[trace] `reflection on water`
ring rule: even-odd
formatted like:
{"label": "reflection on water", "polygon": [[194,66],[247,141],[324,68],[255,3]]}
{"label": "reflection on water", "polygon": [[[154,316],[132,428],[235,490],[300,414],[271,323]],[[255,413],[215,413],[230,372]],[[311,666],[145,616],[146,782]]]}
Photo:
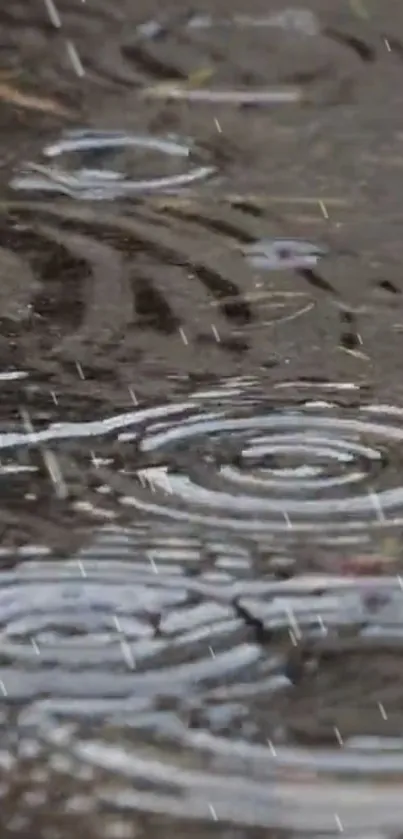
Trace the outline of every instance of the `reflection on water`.
{"label": "reflection on water", "polygon": [[[296,577],[287,582],[275,581],[269,559],[256,580],[254,554],[223,536],[202,539],[188,527],[173,529],[160,524],[155,527],[102,528],[92,545],[70,560],[55,563],[33,560],[3,574],[0,594],[2,654],[0,676],[3,702],[12,730],[16,713],[21,754],[31,759],[31,782],[40,793],[53,771],[60,778],[68,811],[82,795],[81,813],[162,814],[244,825],[333,832],[336,816],[347,831],[394,827],[401,813],[400,789],[403,765],[403,743],[400,736],[402,593],[395,576],[359,579],[315,574]],[[265,633],[254,632],[259,623]],[[109,835],[100,825],[100,835]]]}
{"label": "reflection on water", "polygon": [[[330,403],[309,402],[287,409],[256,395],[256,383],[230,380],[212,389],[198,389],[181,403],[136,410],[101,420],[1,435],[3,450],[21,451],[46,443],[58,463],[66,440],[91,440],[92,459],[86,469],[100,504],[114,496],[110,511],[116,522],[98,527],[89,542],[66,560],[33,556],[2,572],[0,589],[1,687],[7,724],[18,732],[22,753],[36,745],[29,783],[42,790],[52,772],[62,772],[65,805],[73,811],[79,798],[81,815],[119,812],[118,823],[129,814],[218,821],[240,826],[333,832],[339,823],[348,831],[393,828],[402,812],[400,790],[403,762],[400,716],[403,603],[398,540],[380,542],[382,576],[372,576],[371,554],[365,557],[370,529],[400,533],[403,495],[396,455],[401,438],[400,412],[370,405],[343,412]],[[309,546],[332,543],[332,567],[318,568],[297,549],[300,534],[309,534]],[[110,458],[97,457],[103,436],[108,442]],[[354,559],[361,541],[364,576]],[[117,445],[122,466],[118,467],[112,452]],[[97,823],[98,835],[108,835],[108,828]],[[18,469],[11,466],[6,474],[16,480]]]}
{"label": "reflection on water", "polygon": [[298,839],[343,835],[357,839],[397,839],[403,822],[402,785],[403,513],[401,341],[403,327],[401,209],[401,114],[402,11],[399,4],[309,2],[295,6],[205,0],[191,11],[156,2],[47,0],[42,5],[16,0],[0,9],[2,60],[0,79],[2,201],[0,205],[0,534],[0,824],[6,837],[49,839],[156,839],[194,834],[200,839]]}

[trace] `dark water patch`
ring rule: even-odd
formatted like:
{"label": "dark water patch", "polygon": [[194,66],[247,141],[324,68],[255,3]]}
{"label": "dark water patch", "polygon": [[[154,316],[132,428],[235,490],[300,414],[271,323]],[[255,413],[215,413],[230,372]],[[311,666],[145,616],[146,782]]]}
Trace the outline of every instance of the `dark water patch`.
{"label": "dark water patch", "polygon": [[243,212],[254,217],[260,218],[264,213],[263,209],[257,206],[251,201],[245,200],[240,197],[235,201],[233,202],[235,206]]}
{"label": "dark water patch", "polygon": [[345,310],[340,313],[340,318],[342,326],[341,343],[342,347],[350,351],[360,350],[362,344],[362,340],[357,329],[356,319],[354,313],[350,311]]}
{"label": "dark water patch", "polygon": [[250,234],[241,226],[236,226],[231,221],[224,219],[210,218],[191,210],[185,212],[179,208],[172,207],[167,210],[170,216],[180,219],[185,219],[192,221],[216,232],[221,233],[225,236],[236,240],[241,243],[246,244],[253,242],[254,237]]}
{"label": "dark water patch", "polygon": [[[218,300],[224,300],[222,308],[227,317],[239,324],[244,324],[249,323],[252,317],[250,307],[247,301],[242,300],[240,293],[236,285],[219,274],[202,265],[195,265],[194,269],[197,275]],[[230,303],[227,298],[232,298]]]}
{"label": "dark water patch", "polygon": [[401,289],[400,289],[391,281],[387,279],[383,279],[385,280],[380,280],[378,284],[380,288],[387,292],[394,295],[399,294],[401,294]]}
{"label": "dark water patch", "polygon": [[324,34],[330,39],[345,45],[355,52],[361,60],[367,63],[371,63],[375,61],[376,57],[376,50],[362,39],[344,32],[329,27],[324,29]]}
{"label": "dark water patch", "polygon": [[317,272],[312,269],[308,268],[300,268],[299,271],[300,274],[311,286],[332,296],[337,296],[337,294],[330,283]]}
{"label": "dark water patch", "polygon": [[169,334],[177,333],[180,326],[180,320],[174,314],[165,297],[147,277],[136,277],[135,299],[136,311],[141,321],[154,328]]}
{"label": "dark water patch", "polygon": [[[33,205],[31,211],[22,209],[14,216],[32,248],[43,290],[33,303],[33,315],[43,319],[52,300],[46,278],[56,267],[52,265],[44,266],[38,260],[35,250],[39,241],[41,250],[51,241],[62,256],[56,266],[62,296],[69,290],[68,309],[74,313],[77,340],[97,339],[104,341],[113,334],[133,333],[134,325],[144,323],[145,305],[151,318],[153,302],[160,301],[154,312],[162,312],[162,304],[171,330],[183,328],[188,338],[196,331],[201,337],[210,336],[222,349],[232,341],[236,344],[243,337],[231,333],[234,324],[237,328],[253,323],[258,314],[256,306],[262,301],[261,313],[267,316],[269,305],[282,317],[294,314],[291,292],[265,294],[264,290],[255,289],[252,275],[230,241],[224,249],[218,238],[223,226],[228,235],[252,239],[252,228],[234,210],[236,225],[228,213],[218,217],[218,231],[214,218],[207,225],[216,235],[208,252],[200,242],[200,227],[204,227],[204,218],[193,217],[191,208],[177,218],[169,209],[154,213],[140,207],[130,215],[100,215],[90,209],[79,212],[60,205]],[[69,259],[77,267],[73,284],[66,285]],[[64,318],[67,311],[53,291],[55,323],[58,305]],[[296,294],[297,311],[312,304]],[[113,277],[114,295],[109,297],[109,286]],[[186,226],[177,223],[183,216]],[[292,309],[283,310],[290,302]],[[55,279],[51,286],[56,290]]]}
{"label": "dark water patch", "polygon": [[[75,318],[75,322],[80,321],[80,336],[102,337],[103,331],[119,333],[133,320],[132,294],[127,275],[121,260],[114,250],[104,243],[79,233],[61,231],[56,227],[38,224],[37,231],[48,240],[62,246],[68,254],[86,266],[86,273],[81,278],[77,271],[75,272],[76,294],[71,298],[81,302],[82,318]],[[111,281],[114,289],[114,299],[107,303]],[[79,285],[85,288],[84,300]],[[90,266],[92,276],[88,276],[88,266]],[[64,276],[62,282],[67,282]],[[60,265],[57,272],[60,274]]]}
{"label": "dark water patch", "polygon": [[182,81],[186,79],[186,74],[178,67],[168,61],[164,61],[151,53],[149,45],[146,49],[141,43],[122,46],[122,54],[124,58],[128,59],[132,62],[149,77],[159,80],[167,80],[176,79]]}

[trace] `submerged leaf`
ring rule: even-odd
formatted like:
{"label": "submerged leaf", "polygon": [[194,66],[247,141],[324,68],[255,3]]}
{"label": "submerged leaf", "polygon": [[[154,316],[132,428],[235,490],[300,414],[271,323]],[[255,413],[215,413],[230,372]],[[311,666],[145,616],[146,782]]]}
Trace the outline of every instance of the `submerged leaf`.
{"label": "submerged leaf", "polygon": [[198,87],[203,85],[213,77],[215,72],[213,68],[208,66],[200,68],[189,75],[186,81],[186,86],[191,87]]}

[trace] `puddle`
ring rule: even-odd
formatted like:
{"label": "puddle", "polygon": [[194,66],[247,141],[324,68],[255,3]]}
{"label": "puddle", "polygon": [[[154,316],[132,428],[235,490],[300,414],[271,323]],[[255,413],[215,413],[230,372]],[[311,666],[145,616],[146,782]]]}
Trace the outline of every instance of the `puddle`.
{"label": "puddle", "polygon": [[402,302],[401,187],[395,171],[401,164],[401,9],[395,2],[306,3],[232,6],[223,0],[185,11],[148,3],[52,0],[34,6],[15,0],[0,12],[2,27],[0,261],[0,631],[1,821],[7,836],[64,839],[84,834],[89,839],[164,839],[169,834],[200,839],[301,839],[344,835],[356,839],[395,839],[401,834],[403,589],[403,393],[401,379]]}
{"label": "puddle", "polygon": [[[275,582],[267,571],[257,580],[246,577],[253,570],[254,558],[229,540],[211,536],[204,544],[187,528],[176,532],[158,524],[148,533],[139,527],[100,529],[92,545],[68,561],[46,562],[32,559],[14,571],[3,572],[0,599],[2,650],[0,682],[5,707],[19,707],[18,726],[22,770],[26,754],[29,781],[38,791],[54,777],[69,779],[64,800],[70,810],[79,795],[85,795],[81,816],[113,807],[118,821],[131,813],[191,819],[193,824],[214,812],[217,820],[246,827],[297,829],[332,831],[335,805],[347,832],[392,826],[400,807],[398,793],[403,765],[398,706],[402,628],[402,592],[393,576],[361,579],[296,575],[295,581]],[[312,718],[312,702],[329,698],[348,672],[349,698],[342,691],[330,714],[326,705]],[[383,599],[376,608],[370,607],[369,593],[382,592]],[[301,645],[299,654],[290,635],[292,627]],[[373,680],[373,671],[384,672],[382,684]],[[320,785],[320,806],[312,806]],[[107,826],[98,824],[99,834],[107,836]]]}

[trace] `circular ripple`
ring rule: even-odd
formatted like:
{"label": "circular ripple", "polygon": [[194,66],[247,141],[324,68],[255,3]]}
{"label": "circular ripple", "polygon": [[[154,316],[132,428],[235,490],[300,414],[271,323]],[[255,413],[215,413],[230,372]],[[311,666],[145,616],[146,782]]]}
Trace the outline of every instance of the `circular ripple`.
{"label": "circular ripple", "polygon": [[[400,456],[399,445],[403,439],[403,428],[389,417],[370,418],[371,406],[353,414],[307,404],[302,409],[278,410],[262,402],[239,404],[238,410],[201,401],[188,409],[179,409],[164,422],[151,420],[143,431],[139,447],[143,459],[134,479],[122,473],[110,477],[113,485],[124,493],[123,503],[157,514],[199,523],[255,532],[329,534],[357,535],[361,530],[402,524],[403,490],[400,470],[396,468]],[[130,441],[130,434],[121,434],[121,442]]]}
{"label": "circular ripple", "polygon": [[[235,824],[332,831],[335,811],[346,829],[391,826],[390,805],[394,816],[402,811],[400,787],[403,765],[400,717],[402,616],[401,593],[392,577],[380,582],[389,603],[378,610],[365,630],[357,630],[365,613],[362,601],[369,583],[329,578],[323,595],[295,580],[293,591],[286,583],[257,583],[261,598],[242,597],[242,603],[271,630],[271,645],[257,644],[250,627],[243,625],[229,604],[232,586],[221,586],[222,601],[206,598],[208,572],[205,576],[205,596],[197,604],[188,598],[198,582],[180,577],[180,566],[155,575],[134,551],[133,533],[112,529],[101,534],[96,545],[70,562],[29,564],[6,576],[0,594],[2,657],[0,684],[5,704],[19,702],[19,746],[35,756],[38,742],[50,748],[49,766],[42,770],[38,790],[47,789],[48,774],[62,769],[64,797],[72,806],[85,787],[85,812],[144,813],[195,819],[215,819]],[[283,638],[291,613],[319,663],[316,671],[307,670],[301,684],[293,683],[285,667],[291,642]],[[386,682],[380,683],[374,663],[363,701],[361,680],[365,675],[358,654],[371,630],[386,646],[384,673],[393,676],[394,701]],[[331,668],[319,662],[321,649],[328,652],[341,629],[345,640],[333,649],[341,669],[347,659],[349,685],[342,676],[335,707]],[[318,692],[328,700],[329,712],[326,720],[323,702],[310,727],[312,742],[300,744],[312,717],[312,699]],[[365,707],[366,719],[346,718],[354,700]],[[312,624],[318,613],[329,630],[330,646],[319,628],[312,635]],[[326,727],[327,745],[320,744],[315,726]],[[160,636],[155,634],[150,617],[160,612]],[[115,564],[103,562],[99,553],[114,551]],[[353,642],[353,654],[345,649],[346,629]],[[193,549],[184,538],[181,551],[189,557]],[[367,736],[375,732],[374,718],[378,724],[379,738]],[[218,592],[217,580],[210,585]]]}
{"label": "circular ripple", "polygon": [[[241,564],[248,570],[248,559],[231,550],[231,545],[215,542],[214,565],[207,559],[203,580],[204,544],[189,529],[159,527],[147,528],[136,527],[124,529],[109,525],[100,529],[90,546],[68,561],[35,560],[21,564],[17,569],[3,572],[0,581],[0,690],[9,700],[29,703],[38,699],[42,709],[44,696],[47,716],[63,708],[73,709],[77,717],[101,713],[132,714],[140,707],[148,710],[156,700],[167,699],[175,706],[180,698],[192,695],[192,686],[197,684],[199,693],[207,686],[219,685],[224,672],[229,684],[247,667],[253,672],[260,653],[245,637],[232,605],[232,592],[225,589]],[[199,576],[193,579],[196,568]]]}
{"label": "circular ripple", "polygon": [[[24,169],[11,180],[11,187],[17,190],[63,193],[76,198],[96,200],[114,199],[133,194],[177,189],[207,178],[215,172],[215,166],[191,164],[187,171],[164,176],[138,177],[131,177],[127,171],[122,172],[114,168],[107,168],[102,164],[111,160],[124,150],[131,149],[148,153],[152,152],[175,158],[189,158],[194,149],[193,143],[175,138],[163,138],[134,135],[116,131],[111,132],[105,131],[76,130],[67,133],[57,142],[44,148],[43,156],[51,161],[61,159],[61,165],[28,163]],[[69,165],[69,157],[78,157],[82,165]],[[140,170],[144,173],[144,161],[140,159]],[[123,164],[127,169],[128,163],[124,160]]]}

